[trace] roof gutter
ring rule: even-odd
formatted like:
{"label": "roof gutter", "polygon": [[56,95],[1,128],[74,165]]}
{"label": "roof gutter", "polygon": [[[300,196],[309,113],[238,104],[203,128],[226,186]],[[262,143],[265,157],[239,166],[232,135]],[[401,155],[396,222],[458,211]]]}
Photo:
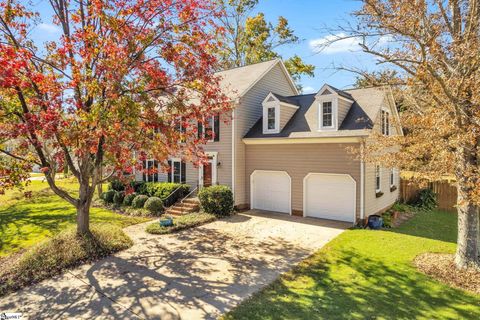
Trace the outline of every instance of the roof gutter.
{"label": "roof gutter", "polygon": [[278,144],[302,144],[325,143],[358,143],[362,141],[362,136],[343,136],[341,137],[317,137],[295,138],[281,138],[277,137],[269,138],[245,138],[241,140],[247,145],[255,145]]}

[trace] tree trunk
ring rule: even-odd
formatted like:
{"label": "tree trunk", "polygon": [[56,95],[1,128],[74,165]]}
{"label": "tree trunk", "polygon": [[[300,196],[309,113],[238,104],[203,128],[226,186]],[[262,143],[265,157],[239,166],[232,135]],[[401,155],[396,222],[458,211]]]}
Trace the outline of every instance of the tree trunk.
{"label": "tree trunk", "polygon": [[89,217],[90,206],[88,205],[79,205],[79,207],[77,207],[77,233],[80,234],[90,234]]}
{"label": "tree trunk", "polygon": [[465,268],[469,266],[480,266],[479,259],[479,212],[478,207],[469,200],[464,187],[460,181],[458,181],[458,197],[457,201],[458,215],[458,232],[457,249],[455,257],[455,262],[458,268]]}
{"label": "tree trunk", "polygon": [[76,208],[77,210],[77,233],[82,234],[90,234],[89,217],[91,202],[93,195],[93,190],[95,189],[89,190],[91,189],[88,183],[81,183],[80,187],[79,198],[78,204]]}

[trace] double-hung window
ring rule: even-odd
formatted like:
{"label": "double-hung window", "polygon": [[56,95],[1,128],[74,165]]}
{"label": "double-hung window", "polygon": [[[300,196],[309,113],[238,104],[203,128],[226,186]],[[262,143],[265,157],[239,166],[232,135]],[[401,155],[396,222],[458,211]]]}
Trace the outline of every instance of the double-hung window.
{"label": "double-hung window", "polygon": [[391,168],[393,169],[390,169],[390,187],[396,186],[395,185],[395,169]]}
{"label": "double-hung window", "polygon": [[199,138],[203,138],[207,140],[209,142],[219,141],[220,135],[220,126],[219,115],[215,115],[217,116],[212,116],[205,119],[204,123],[199,122],[198,125],[198,134]]}
{"label": "double-hung window", "polygon": [[168,175],[168,182],[181,183],[186,183],[186,166],[185,162],[181,161],[181,159],[173,159],[168,161],[169,168]]}
{"label": "double-hung window", "polygon": [[389,112],[385,110],[382,110],[381,113],[381,124],[382,134],[387,136],[390,135],[390,121]]}
{"label": "double-hung window", "polygon": [[276,119],[275,116],[276,110],[275,112],[275,107],[269,107],[267,110],[267,129],[270,130],[275,130]]}
{"label": "double-hung window", "polygon": [[375,186],[376,192],[380,192],[381,190],[381,172],[380,165],[376,164],[378,165],[375,165]]}
{"label": "double-hung window", "polygon": [[332,127],[333,125],[333,119],[332,102],[330,101],[326,102],[323,102],[322,105],[322,127]]}
{"label": "double-hung window", "polygon": [[158,182],[158,163],[156,160],[150,159],[151,160],[147,160],[143,161],[143,169],[144,167],[143,176],[143,181],[150,182]]}

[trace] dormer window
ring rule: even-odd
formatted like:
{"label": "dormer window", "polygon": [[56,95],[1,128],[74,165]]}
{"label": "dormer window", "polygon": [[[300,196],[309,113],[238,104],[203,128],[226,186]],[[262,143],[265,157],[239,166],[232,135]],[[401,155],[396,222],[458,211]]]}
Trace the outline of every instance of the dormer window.
{"label": "dormer window", "polygon": [[267,110],[267,126],[268,130],[275,130],[276,117],[275,116],[275,107],[269,107]]}
{"label": "dormer window", "polygon": [[333,119],[332,106],[332,102],[330,101],[326,102],[323,102],[322,105],[322,126],[325,127],[332,127],[333,125]]}

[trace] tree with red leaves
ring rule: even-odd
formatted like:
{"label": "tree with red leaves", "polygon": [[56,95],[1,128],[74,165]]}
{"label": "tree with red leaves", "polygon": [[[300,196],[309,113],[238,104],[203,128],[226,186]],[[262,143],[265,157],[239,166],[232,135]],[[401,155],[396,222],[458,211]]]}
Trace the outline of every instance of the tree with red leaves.
{"label": "tree with red leaves", "polygon": [[[56,194],[77,208],[77,233],[89,233],[89,211],[96,186],[115,175],[120,177],[135,170],[142,170],[141,161],[149,157],[164,163],[168,155],[177,154],[192,161],[203,161],[202,140],[197,138],[196,129],[192,124],[230,108],[228,98],[220,91],[219,80],[214,74],[217,62],[211,53],[218,45],[217,40],[222,30],[214,22],[221,14],[214,1],[202,0],[49,0],[54,13],[53,21],[61,30],[61,38],[46,43],[39,49],[29,35],[38,21],[38,14],[17,0],[0,2],[0,192],[26,181],[33,165],[39,165],[50,187]],[[79,183],[78,195],[71,194],[56,184],[55,173],[67,168]],[[9,149],[2,147],[7,143],[15,147]],[[176,130],[181,125],[188,130]]]}

